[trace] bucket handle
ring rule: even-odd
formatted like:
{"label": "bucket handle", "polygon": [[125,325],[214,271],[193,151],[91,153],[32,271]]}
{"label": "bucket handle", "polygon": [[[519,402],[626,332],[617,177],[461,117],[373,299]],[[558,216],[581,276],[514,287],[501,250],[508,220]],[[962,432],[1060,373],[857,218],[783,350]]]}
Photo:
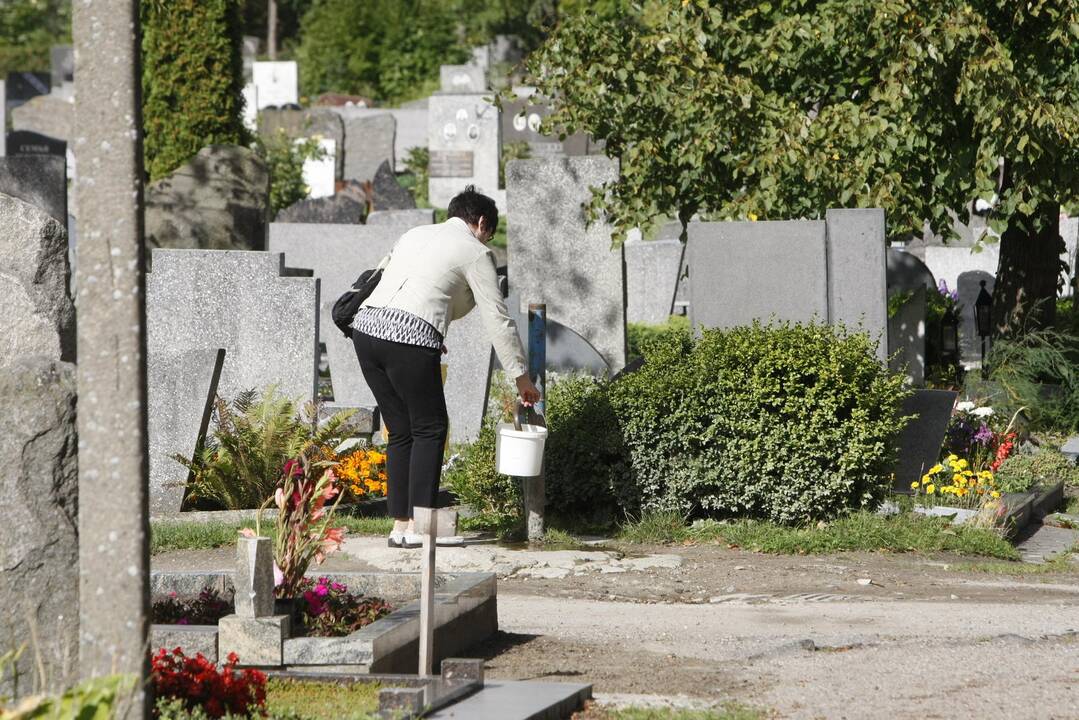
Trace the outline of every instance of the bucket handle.
{"label": "bucket handle", "polygon": [[546,422],[544,416],[537,411],[531,406],[526,406],[518,399],[516,406],[516,410],[513,417],[513,423],[516,431],[521,431],[524,424],[538,425],[546,428]]}

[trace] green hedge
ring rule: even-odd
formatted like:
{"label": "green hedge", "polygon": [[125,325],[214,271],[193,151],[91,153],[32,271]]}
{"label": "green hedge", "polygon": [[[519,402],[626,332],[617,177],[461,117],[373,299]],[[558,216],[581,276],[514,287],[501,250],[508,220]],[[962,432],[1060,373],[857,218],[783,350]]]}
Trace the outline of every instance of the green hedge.
{"label": "green hedge", "polygon": [[236,0],[142,0],[142,77],[145,168],[152,181],[166,176],[206,146],[214,144],[247,145],[249,135],[242,121],[243,103],[242,32],[242,3]]}
{"label": "green hedge", "polygon": [[[574,376],[552,383],[549,390],[546,480],[549,514],[595,520],[658,511],[713,517],[750,517],[790,523],[836,517],[852,510],[874,508],[890,489],[896,438],[905,421],[898,415],[906,392],[902,378],[883,369],[867,336],[817,324],[758,326],[707,332],[697,341],[687,332],[666,332],[644,344],[646,363],[641,369],[610,383]],[[510,498],[506,488],[519,492],[511,479],[495,480],[493,430],[470,449],[451,484],[465,503],[480,497],[481,524],[491,505],[499,509],[489,524],[511,528],[520,518],[509,516],[517,497]]]}
{"label": "green hedge", "polygon": [[1051,485],[1061,481],[1070,486],[1079,486],[1079,468],[1073,460],[1062,453],[1052,449],[1042,449],[1032,453],[1019,453],[1010,457],[1001,464],[994,478],[997,489],[1005,493],[1023,492],[1036,485]]}

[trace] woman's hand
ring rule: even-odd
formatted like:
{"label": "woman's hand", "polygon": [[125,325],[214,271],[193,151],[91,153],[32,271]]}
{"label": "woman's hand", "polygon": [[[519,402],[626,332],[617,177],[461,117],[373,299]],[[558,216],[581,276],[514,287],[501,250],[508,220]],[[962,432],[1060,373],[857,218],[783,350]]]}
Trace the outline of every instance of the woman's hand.
{"label": "woman's hand", "polygon": [[448,350],[445,344],[442,344],[440,350],[443,355],[448,354]]}
{"label": "woman's hand", "polygon": [[516,382],[517,390],[523,404],[527,406],[531,406],[540,400],[540,394],[528,374],[524,374],[516,378]]}

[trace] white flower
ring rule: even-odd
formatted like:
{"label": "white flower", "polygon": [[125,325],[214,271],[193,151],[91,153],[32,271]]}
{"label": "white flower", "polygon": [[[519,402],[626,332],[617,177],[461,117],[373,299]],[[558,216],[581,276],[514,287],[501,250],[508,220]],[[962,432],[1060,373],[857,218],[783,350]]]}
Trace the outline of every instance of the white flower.
{"label": "white flower", "polygon": [[994,415],[994,410],[990,407],[987,406],[975,408],[972,412],[972,414],[978,417],[988,417]]}
{"label": "white flower", "polygon": [[969,401],[960,402],[956,405],[956,409],[961,412],[968,412],[972,411],[976,407],[974,402]]}

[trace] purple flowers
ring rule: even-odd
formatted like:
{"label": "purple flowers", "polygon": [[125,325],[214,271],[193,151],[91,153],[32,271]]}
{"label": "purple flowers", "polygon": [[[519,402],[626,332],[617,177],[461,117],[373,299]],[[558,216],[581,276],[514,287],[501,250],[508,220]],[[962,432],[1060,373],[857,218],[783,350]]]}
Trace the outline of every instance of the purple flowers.
{"label": "purple flowers", "polygon": [[954,303],[957,303],[959,298],[957,289],[949,291],[946,280],[942,279],[938,283],[938,292],[943,296],[949,299]]}
{"label": "purple flowers", "polygon": [[994,433],[987,425],[983,423],[973,436],[973,442],[977,443],[983,446],[988,447],[993,441],[994,437]]}

